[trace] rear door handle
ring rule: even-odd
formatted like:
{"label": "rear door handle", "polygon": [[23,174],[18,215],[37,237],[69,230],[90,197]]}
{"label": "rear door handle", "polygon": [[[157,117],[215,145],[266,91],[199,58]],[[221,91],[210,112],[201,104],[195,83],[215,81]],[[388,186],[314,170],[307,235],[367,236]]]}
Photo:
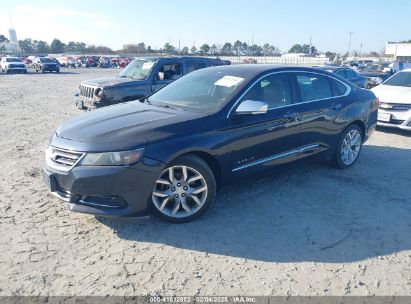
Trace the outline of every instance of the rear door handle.
{"label": "rear door handle", "polygon": [[333,103],[330,107],[330,109],[335,110],[337,110],[341,108],[343,106],[341,104]]}
{"label": "rear door handle", "polygon": [[285,114],[284,113],[284,118],[288,119],[290,121],[296,120],[299,121],[300,119],[300,114],[295,112],[289,112]]}

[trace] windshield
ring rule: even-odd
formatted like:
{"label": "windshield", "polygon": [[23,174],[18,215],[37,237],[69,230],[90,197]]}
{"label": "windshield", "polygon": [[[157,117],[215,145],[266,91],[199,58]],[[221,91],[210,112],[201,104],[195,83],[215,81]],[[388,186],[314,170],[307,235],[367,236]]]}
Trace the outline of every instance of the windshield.
{"label": "windshield", "polygon": [[411,87],[411,72],[399,72],[384,82],[384,85],[396,86]]}
{"label": "windshield", "polygon": [[148,76],[152,69],[154,65],[155,61],[148,60],[142,59],[134,59],[119,75],[119,77],[123,77],[141,80],[145,79]]}
{"label": "windshield", "polygon": [[49,63],[53,62],[52,59],[48,58],[40,58],[40,61],[43,63]]}
{"label": "windshield", "polygon": [[202,112],[214,112],[224,106],[232,94],[234,94],[244,80],[244,78],[226,74],[223,72],[217,72],[212,69],[203,69],[191,73],[173,82],[156,93],[149,97],[149,101],[155,105],[157,103],[174,107],[181,107],[190,110]]}
{"label": "windshield", "polygon": [[6,58],[6,62],[22,62],[17,58]]}

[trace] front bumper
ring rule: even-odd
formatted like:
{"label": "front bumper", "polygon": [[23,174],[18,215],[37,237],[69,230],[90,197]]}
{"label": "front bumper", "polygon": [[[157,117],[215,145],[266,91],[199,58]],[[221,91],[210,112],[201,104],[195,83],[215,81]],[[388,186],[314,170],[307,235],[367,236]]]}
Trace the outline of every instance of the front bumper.
{"label": "front bumper", "polygon": [[389,121],[383,121],[379,119],[377,122],[378,126],[391,127],[406,130],[411,130],[411,109],[407,111],[395,111],[385,110],[380,108],[378,111],[380,117],[385,114],[390,116],[390,117]]}
{"label": "front bumper", "polygon": [[60,67],[56,65],[57,66],[42,66],[42,70],[51,72],[54,71],[59,71],[60,69]]}
{"label": "front bumper", "polygon": [[163,167],[163,163],[144,157],[137,164],[130,166],[104,166],[96,167],[86,166],[75,166],[68,172],[59,172],[45,166],[42,170],[44,180],[51,193],[67,203],[69,209],[73,211],[103,216],[126,217],[131,217],[144,216],[150,213],[151,207],[151,194],[156,180]]}
{"label": "front bumper", "polygon": [[27,68],[23,67],[9,67],[8,66],[7,71],[14,72],[27,72]]}

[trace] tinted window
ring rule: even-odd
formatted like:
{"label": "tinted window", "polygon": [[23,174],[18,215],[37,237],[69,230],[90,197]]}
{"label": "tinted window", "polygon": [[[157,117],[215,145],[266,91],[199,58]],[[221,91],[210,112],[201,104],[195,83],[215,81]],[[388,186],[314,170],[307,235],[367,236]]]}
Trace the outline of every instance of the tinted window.
{"label": "tinted window", "polygon": [[355,72],[351,70],[346,70],[346,77],[347,75],[346,79],[353,79],[357,78],[357,76]]}
{"label": "tinted window", "polygon": [[199,69],[205,68],[205,63],[195,62],[188,62],[187,65],[188,74],[189,73]]}
{"label": "tinted window", "polygon": [[335,74],[339,76],[344,78],[345,80],[346,77],[345,70],[343,69],[339,70],[337,70]]}
{"label": "tinted window", "polygon": [[268,76],[264,78],[254,85],[245,95],[240,101],[249,100],[254,100],[266,102],[268,104],[268,108],[270,109],[286,105],[293,103],[292,102],[291,92],[289,79],[287,74],[276,74]]}
{"label": "tinted window", "polygon": [[327,77],[321,75],[315,74],[300,74],[296,76],[300,91],[302,101],[309,101],[328,98],[333,97],[332,88],[330,82]]}
{"label": "tinted window", "polygon": [[332,79],[330,79],[334,87],[334,96],[340,96],[344,95],[347,91],[348,89],[344,84],[339,81]]}

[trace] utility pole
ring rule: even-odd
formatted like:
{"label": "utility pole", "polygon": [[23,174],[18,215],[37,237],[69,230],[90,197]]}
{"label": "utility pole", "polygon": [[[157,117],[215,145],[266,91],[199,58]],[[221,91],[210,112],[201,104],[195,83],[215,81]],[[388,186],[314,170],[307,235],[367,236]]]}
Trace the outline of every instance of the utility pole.
{"label": "utility pole", "polygon": [[349,36],[348,51],[348,56],[349,58],[350,50],[351,42],[352,34],[354,34],[354,32],[349,32]]}

